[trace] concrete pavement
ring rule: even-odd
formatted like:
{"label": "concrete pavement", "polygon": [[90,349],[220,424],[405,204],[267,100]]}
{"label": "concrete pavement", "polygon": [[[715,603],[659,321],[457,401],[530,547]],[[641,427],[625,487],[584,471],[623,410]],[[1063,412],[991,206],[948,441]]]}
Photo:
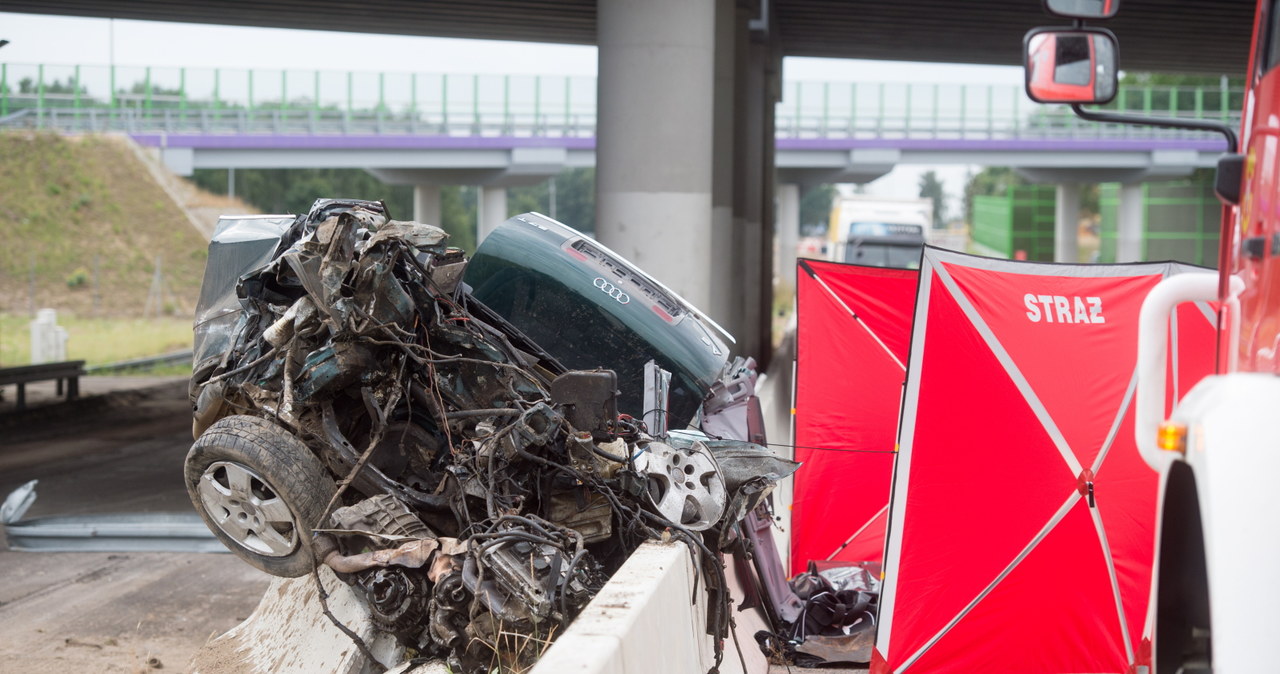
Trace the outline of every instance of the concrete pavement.
{"label": "concrete pavement", "polygon": [[[28,672],[109,672],[186,671],[191,656],[211,638],[234,626],[253,611],[271,578],[228,554],[168,553],[42,553],[0,551],[0,670]],[[39,479],[36,501],[26,516],[137,512],[189,512],[191,507],[182,482],[182,463],[190,443],[190,411],[184,378],[85,377],[82,381],[83,399],[68,404],[45,399],[22,413],[12,412],[12,395],[0,408],[0,499],[28,479]]]}

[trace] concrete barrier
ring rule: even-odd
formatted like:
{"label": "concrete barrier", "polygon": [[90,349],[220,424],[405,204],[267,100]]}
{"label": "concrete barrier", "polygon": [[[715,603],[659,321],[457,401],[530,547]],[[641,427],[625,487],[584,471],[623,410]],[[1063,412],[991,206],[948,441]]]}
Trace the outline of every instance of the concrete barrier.
{"label": "concrete barrier", "polygon": [[[707,597],[688,547],[680,543],[647,542],[641,545],[542,656],[529,674],[634,674],[707,672],[714,665],[714,642],[706,633]],[[307,578],[274,582],[258,610],[244,623],[212,643],[243,669],[195,668],[201,674],[237,671],[295,673],[318,671],[359,672],[353,646],[320,614],[313,584]],[[736,639],[731,635],[725,645],[720,674],[765,674],[770,666],[752,636],[767,627],[758,609],[737,610],[745,595],[743,584],[737,578],[730,558],[725,572],[733,600],[732,617]],[[793,355],[789,338],[774,360],[774,366],[760,388],[771,443],[789,444]],[[361,602],[326,570],[334,613],[354,628],[368,617]],[[790,477],[775,490],[784,531],[789,523]],[[436,674],[448,671],[441,662],[413,667],[396,667],[389,673]],[[782,547],[788,544],[786,532],[775,532]],[[790,457],[790,449],[780,448],[779,455]],[[382,662],[394,662],[388,652]]]}
{"label": "concrete barrier", "polygon": [[[338,674],[362,674],[373,669],[348,637],[341,633],[322,612],[313,578],[274,579],[260,604],[246,620],[202,648],[192,661],[192,674],[309,674],[319,672]],[[328,605],[335,617],[365,640],[374,656],[385,664],[394,664],[403,659],[403,650],[392,635],[376,631],[366,606],[350,587],[341,581],[326,567],[320,567],[319,574],[329,596]],[[422,673],[447,671],[441,663],[438,669],[418,669]]]}
{"label": "concrete barrier", "polygon": [[[649,542],[641,545],[561,636],[547,650],[530,674],[647,674],[659,672],[706,672],[714,665],[713,640],[706,633],[706,595],[701,582],[695,582],[697,574],[689,548],[683,544]],[[720,669],[721,673],[766,673],[768,665],[751,635],[765,627],[755,611],[733,613],[742,653],[741,659],[730,636]],[[743,594],[730,569],[729,583],[737,606]]]}
{"label": "concrete barrier", "polygon": [[[573,622],[545,652],[530,674],[634,674],[707,672],[714,663],[714,643],[706,631],[706,594],[688,547],[681,543],[649,542],[641,545]],[[358,674],[374,670],[345,635],[339,632],[322,613],[312,578],[275,579],[250,617],[201,649],[191,664],[193,674],[308,674],[315,672]],[[383,663],[394,666],[388,673],[445,674],[449,671],[443,662],[397,666],[405,653],[390,635],[376,634],[364,602],[325,567],[320,570],[334,615],[367,642],[374,655]],[[726,642],[721,674],[763,674],[769,667],[752,635],[765,626],[756,609],[733,613],[741,657],[732,637]],[[726,573],[735,607],[744,599],[730,563]]]}

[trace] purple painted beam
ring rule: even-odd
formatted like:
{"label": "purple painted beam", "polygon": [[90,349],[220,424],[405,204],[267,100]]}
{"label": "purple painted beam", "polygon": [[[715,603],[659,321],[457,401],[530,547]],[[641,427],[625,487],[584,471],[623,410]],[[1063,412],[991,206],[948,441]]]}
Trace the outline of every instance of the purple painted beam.
{"label": "purple painted beam", "polygon": [[1103,139],[1094,138],[1074,139],[856,139],[847,138],[827,139],[789,139],[781,138],[776,141],[778,150],[842,150],[884,148],[912,151],[1021,151],[1035,152],[1078,151],[1106,152],[1145,151],[1160,149],[1189,149],[1203,151],[1226,151],[1225,140],[1215,138],[1203,139],[1171,139],[1167,138]]}
{"label": "purple painted beam", "polygon": [[412,150],[453,149],[472,150],[530,148],[564,148],[572,150],[590,150],[595,148],[595,138],[557,137],[493,137],[418,135],[340,135],[198,134],[149,134],[132,134],[135,141],[144,146],[203,149],[264,150]]}
{"label": "purple painted beam", "polygon": [[[594,150],[596,139],[577,137],[488,137],[421,135],[363,135],[169,134],[133,134],[134,140],[144,146],[202,149],[259,150],[477,150],[551,147],[572,150]],[[777,139],[778,150],[821,151],[886,148],[913,151],[979,152],[984,151],[1043,152],[1073,151],[1104,152],[1149,151],[1163,149],[1181,149],[1203,151],[1225,151],[1225,142],[1218,139],[982,139],[855,139],[851,138],[797,139]]]}

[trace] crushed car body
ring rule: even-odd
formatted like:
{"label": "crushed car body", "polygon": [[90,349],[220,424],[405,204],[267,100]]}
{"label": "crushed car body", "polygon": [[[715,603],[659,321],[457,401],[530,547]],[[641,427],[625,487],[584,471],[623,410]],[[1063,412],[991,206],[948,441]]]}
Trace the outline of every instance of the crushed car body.
{"label": "crushed car body", "polygon": [[684,541],[696,554],[710,599],[708,629],[720,650],[730,625],[721,551],[748,550],[759,534],[744,518],[767,522],[768,493],[798,466],[766,450],[751,361],[731,358],[719,327],[660,284],[584,235],[536,213],[517,216],[495,231],[470,261],[433,225],[392,220],[380,202],[319,199],[307,215],[223,218],[213,239],[197,315],[192,395],[194,440],[184,474],[194,506],[216,537],[245,561],[275,576],[300,577],[325,564],[364,598],[379,629],[396,636],[412,657],[440,657],[460,672],[524,669],[540,650],[524,642],[545,643],[576,615],[640,542],[663,537]]}

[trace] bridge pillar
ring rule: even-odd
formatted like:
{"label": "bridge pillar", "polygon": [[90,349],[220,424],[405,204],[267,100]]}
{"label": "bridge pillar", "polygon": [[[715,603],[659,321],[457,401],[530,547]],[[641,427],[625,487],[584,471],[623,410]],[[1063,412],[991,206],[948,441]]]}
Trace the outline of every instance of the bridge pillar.
{"label": "bridge pillar", "polygon": [[[776,104],[781,101],[782,79],[782,61],[780,41],[769,26],[776,26],[776,18],[770,15],[764,21],[765,27],[756,46],[759,51],[760,65],[763,71],[761,88],[754,103],[761,109],[762,119],[757,141],[761,148],[763,163],[759,198],[761,202],[761,228],[757,244],[761,258],[759,292],[756,299],[760,308],[760,319],[754,325],[758,350],[749,353],[755,357],[763,371],[769,367],[773,353],[772,335],[775,268],[774,259],[776,212],[775,190],[777,164],[776,141]],[[773,7],[773,3],[762,2],[761,6],[767,12]]]}
{"label": "bridge pillar", "polygon": [[712,261],[709,304],[704,309],[713,319],[733,332],[740,319],[733,282],[734,268],[737,262],[734,252],[734,186],[736,148],[734,130],[735,116],[735,78],[736,38],[741,31],[736,8],[737,0],[716,0],[715,28],[712,177],[711,249]]}
{"label": "bridge pillar", "polygon": [[715,3],[680,0],[597,0],[598,85],[596,163],[597,215],[596,234],[600,241],[650,273],[699,308],[710,305],[712,276],[712,177]]}
{"label": "bridge pillar", "polygon": [[1054,262],[1078,263],[1079,259],[1078,244],[1079,211],[1080,203],[1080,186],[1076,183],[1059,183],[1056,187],[1055,214],[1055,235]]}
{"label": "bridge pillar", "polygon": [[500,225],[508,218],[507,209],[507,195],[505,187],[484,185],[480,187],[480,195],[477,218],[478,229],[477,236],[477,244],[483,241],[486,236]]}
{"label": "bridge pillar", "polygon": [[[762,236],[763,203],[760,196],[763,180],[763,148],[759,142],[763,120],[761,107],[758,102],[763,85],[763,72],[757,49],[748,30],[741,35],[737,45],[739,67],[736,74],[735,164],[734,256],[736,265],[733,282],[737,306],[735,313],[736,322],[731,329],[738,340],[738,351],[752,355],[761,353],[760,345],[752,330],[761,320],[758,300],[763,279],[761,274],[762,258],[758,243]],[[745,24],[749,16],[749,8],[743,7],[739,19]]]}
{"label": "bridge pillar", "polygon": [[1126,183],[1121,185],[1117,228],[1118,232],[1116,255],[1115,262],[1124,262],[1143,261],[1143,221],[1144,207],[1142,183]]}
{"label": "bridge pillar", "polygon": [[736,321],[731,329],[738,339],[736,352],[755,357],[762,366],[766,365],[770,350],[771,310],[773,300],[775,141],[773,109],[779,97],[780,57],[776,42],[769,31],[773,18],[757,16],[755,7],[739,5],[738,19],[741,29],[736,44],[738,68],[735,81],[734,230],[734,251],[735,265],[732,286],[737,298]]}
{"label": "bridge pillar", "polygon": [[799,239],[800,217],[800,185],[793,183],[782,183],[777,185],[777,222],[776,226],[777,254],[777,277],[794,293],[796,285],[795,269]]}
{"label": "bridge pillar", "polygon": [[441,226],[441,193],[439,185],[419,185],[414,187],[413,198],[413,219],[418,222]]}

